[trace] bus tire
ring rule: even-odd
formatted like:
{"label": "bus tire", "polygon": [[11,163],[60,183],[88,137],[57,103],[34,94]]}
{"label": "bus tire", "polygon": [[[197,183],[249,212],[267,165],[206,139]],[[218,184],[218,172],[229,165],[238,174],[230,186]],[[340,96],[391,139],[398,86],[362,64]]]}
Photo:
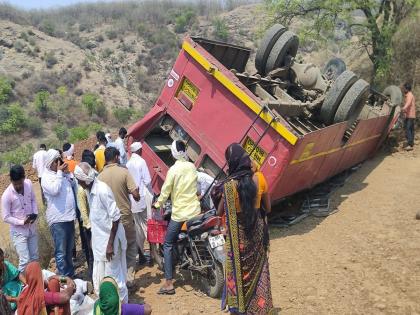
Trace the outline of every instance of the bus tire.
{"label": "bus tire", "polygon": [[329,125],[333,122],[335,114],[339,105],[346,93],[350,88],[357,80],[357,76],[351,71],[346,70],[342,74],[341,73],[333,83],[327,93],[324,101],[321,108],[320,113],[320,119],[325,125]]}
{"label": "bus tire", "polygon": [[265,70],[267,59],[273,47],[278,39],[286,30],[284,26],[280,24],[275,24],[267,30],[264,35],[260,43],[256,54],[255,61],[255,66],[259,73],[263,75],[265,74]]}
{"label": "bus tire", "polygon": [[334,123],[337,123],[347,121],[349,127],[353,124],[355,120],[357,120],[369,96],[370,87],[368,82],[362,79],[358,79],[352,86],[348,91],[341,102],[336,112],[334,119]]}
{"label": "bus tire", "polygon": [[339,75],[346,71],[346,65],[344,61],[340,58],[331,58],[324,67],[322,72],[325,78],[329,80],[335,81]]}
{"label": "bus tire", "polygon": [[397,86],[393,85],[390,85],[383,90],[383,94],[389,98],[392,104],[392,105],[397,106],[401,105],[403,101],[403,97],[401,89]]}
{"label": "bus tire", "polygon": [[276,42],[271,51],[267,60],[265,69],[265,73],[268,73],[273,70],[277,68],[281,67],[285,65],[286,57],[289,56],[294,57],[296,56],[299,44],[299,40],[295,33],[289,31],[285,31],[279,38]]}

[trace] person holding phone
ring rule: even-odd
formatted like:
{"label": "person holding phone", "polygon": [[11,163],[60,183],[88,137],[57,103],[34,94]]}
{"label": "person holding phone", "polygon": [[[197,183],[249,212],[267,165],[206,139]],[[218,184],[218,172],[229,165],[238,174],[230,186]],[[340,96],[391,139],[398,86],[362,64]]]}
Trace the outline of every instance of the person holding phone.
{"label": "person holding phone", "polygon": [[13,165],[10,170],[10,184],[4,192],[1,199],[3,221],[10,225],[10,233],[13,244],[19,257],[19,271],[22,272],[30,261],[38,260],[38,236],[37,227],[35,223],[38,213],[38,209],[36,200],[31,181],[25,178],[25,169],[20,165]]}
{"label": "person holding phone", "polygon": [[74,243],[74,239],[75,230],[74,221],[76,217],[76,207],[75,196],[73,192],[73,187],[76,183],[67,170],[67,164],[62,161],[59,151],[51,148],[47,153],[45,161],[45,170],[43,177],[42,185],[47,203],[46,213],[46,217],[52,236],[55,250],[54,254],[59,275],[74,277],[74,268],[72,258]]}

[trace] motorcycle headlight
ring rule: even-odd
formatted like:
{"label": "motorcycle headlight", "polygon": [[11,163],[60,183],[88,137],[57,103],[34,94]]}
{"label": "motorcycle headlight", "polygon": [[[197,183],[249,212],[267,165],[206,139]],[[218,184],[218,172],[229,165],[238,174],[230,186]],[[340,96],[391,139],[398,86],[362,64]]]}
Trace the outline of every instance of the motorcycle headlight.
{"label": "motorcycle headlight", "polygon": [[203,232],[205,233],[201,234],[201,238],[200,236],[201,240],[206,240],[208,236],[208,232]]}

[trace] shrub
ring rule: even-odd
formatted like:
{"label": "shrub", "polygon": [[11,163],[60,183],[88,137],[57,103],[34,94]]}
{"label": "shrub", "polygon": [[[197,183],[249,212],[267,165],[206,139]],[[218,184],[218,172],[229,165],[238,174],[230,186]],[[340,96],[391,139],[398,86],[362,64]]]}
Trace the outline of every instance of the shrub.
{"label": "shrub", "polygon": [[88,94],[84,94],[82,98],[82,103],[88,112],[88,113],[91,117],[94,113],[98,113],[98,107],[100,113],[102,110],[102,105],[101,107],[102,102],[100,98],[97,94],[93,93],[86,93]]}
{"label": "shrub", "polygon": [[44,55],[44,60],[48,69],[52,68],[58,61],[53,51],[50,51]]}
{"label": "shrub", "polygon": [[49,103],[50,93],[47,91],[43,90],[36,93],[34,102],[36,110],[42,114],[42,115],[46,115],[49,109]]}
{"label": "shrub", "polygon": [[70,134],[68,140],[73,143],[79,141],[88,139],[90,135],[96,132],[97,131],[102,129],[101,125],[94,123],[89,125],[74,127],[69,130]]}
{"label": "shrub", "polygon": [[0,76],[0,104],[3,103],[7,102],[12,94],[12,85],[10,81],[7,78],[3,77]]}
{"label": "shrub", "polygon": [[124,40],[119,46],[118,48],[125,52],[134,53],[135,51],[134,45],[129,43],[125,43]]}
{"label": "shrub", "polygon": [[65,98],[67,96],[68,92],[68,90],[66,86],[61,86],[57,88],[56,92],[61,98]]}
{"label": "shrub", "polygon": [[214,31],[213,33],[216,38],[220,40],[226,41],[228,38],[228,28],[224,19],[220,18],[215,18],[213,21]]}
{"label": "shrub", "polygon": [[107,31],[106,30],[106,34],[108,38],[108,39],[112,40],[117,38],[118,36],[118,32],[116,30],[112,29],[111,29]]}
{"label": "shrub", "polygon": [[81,65],[86,72],[90,72],[92,69],[89,61],[86,57],[82,62]]}
{"label": "shrub", "polygon": [[109,48],[104,48],[106,49],[102,50],[101,54],[102,58],[107,58],[111,56],[113,54],[113,50]]}
{"label": "shrub", "polygon": [[37,117],[28,117],[26,124],[26,128],[30,131],[33,136],[41,136],[43,133],[43,124],[41,120]]}
{"label": "shrub", "polygon": [[20,34],[20,38],[25,41],[28,41],[29,39],[29,37],[27,33],[25,32],[21,32]]}
{"label": "shrub", "polygon": [[54,36],[55,34],[55,25],[51,22],[47,20],[44,20],[41,25],[40,28],[41,31],[51,36]]}
{"label": "shrub", "polygon": [[131,118],[134,113],[134,110],[130,108],[115,108],[113,111],[114,118],[115,117],[118,121],[119,123],[124,124],[128,122]]}
{"label": "shrub", "polygon": [[28,41],[28,42],[31,46],[35,46],[36,45],[36,41],[34,37],[30,37]]}
{"label": "shrub", "polygon": [[79,88],[80,89],[75,89],[74,93],[76,96],[80,96],[83,95],[83,90]]}
{"label": "shrub", "polygon": [[19,103],[13,103],[7,107],[7,111],[2,115],[5,119],[1,122],[0,127],[0,132],[4,134],[13,134],[19,132],[25,126],[27,121],[27,117]]}
{"label": "shrub", "polygon": [[96,108],[95,114],[99,117],[106,121],[108,117],[108,110],[106,106],[103,102],[99,102]]}
{"label": "shrub", "polygon": [[86,127],[80,126],[79,127],[75,127],[70,129],[69,132],[70,132],[68,140],[72,143],[88,139],[89,135],[88,129]]}
{"label": "shrub", "polygon": [[79,83],[82,77],[82,75],[80,71],[72,71],[66,70],[68,71],[63,71],[60,76],[60,81],[61,84],[66,86],[71,89],[75,88]]}
{"label": "shrub", "polygon": [[21,52],[23,51],[26,46],[25,43],[20,40],[16,40],[13,45],[15,50],[20,53]]}
{"label": "shrub", "polygon": [[12,164],[24,164],[31,160],[34,149],[35,148],[31,145],[33,144],[26,144],[25,146],[21,146],[13,150],[6,152],[1,155],[1,161],[3,165],[3,167],[5,163],[9,168]]}
{"label": "shrub", "polygon": [[99,34],[99,35],[95,37],[95,40],[98,42],[103,42],[104,40],[104,38],[102,34]]}
{"label": "shrub", "polygon": [[196,18],[196,13],[191,9],[186,9],[179,15],[175,17],[175,32],[180,33],[181,33],[185,32],[187,27],[192,25],[194,22]]}
{"label": "shrub", "polygon": [[57,137],[60,141],[64,141],[67,138],[68,134],[67,127],[62,124],[58,124],[54,126],[53,130],[55,133]]}

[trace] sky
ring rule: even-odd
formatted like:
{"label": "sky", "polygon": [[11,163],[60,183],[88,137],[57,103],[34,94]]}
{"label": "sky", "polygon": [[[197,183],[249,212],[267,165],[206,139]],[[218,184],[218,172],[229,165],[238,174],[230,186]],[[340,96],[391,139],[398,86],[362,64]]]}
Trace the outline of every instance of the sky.
{"label": "sky", "polygon": [[44,9],[57,7],[69,5],[84,2],[82,3],[89,2],[98,2],[98,0],[6,0],[5,2],[17,7],[27,9]]}

